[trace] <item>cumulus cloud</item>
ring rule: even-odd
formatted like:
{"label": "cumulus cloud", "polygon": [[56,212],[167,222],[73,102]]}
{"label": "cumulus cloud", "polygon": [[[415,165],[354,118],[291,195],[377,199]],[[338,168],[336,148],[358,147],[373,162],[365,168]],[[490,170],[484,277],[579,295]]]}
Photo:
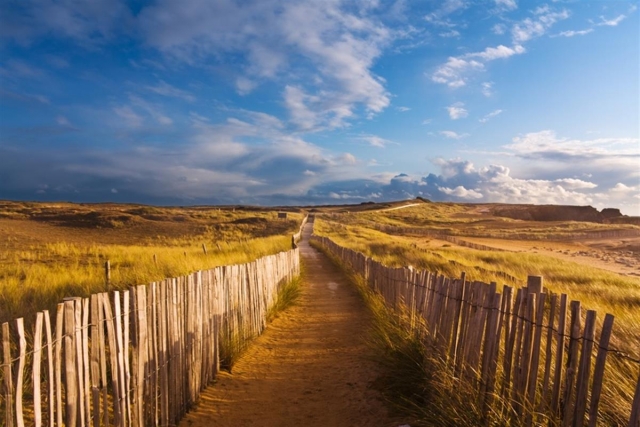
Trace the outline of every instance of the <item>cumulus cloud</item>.
{"label": "cumulus cloud", "polygon": [[478,192],[474,190],[469,190],[462,186],[458,186],[453,189],[446,187],[437,187],[442,193],[462,199],[468,199],[472,200],[476,199],[480,199],[483,197],[482,193]]}
{"label": "cumulus cloud", "polygon": [[438,67],[431,77],[434,82],[448,85],[449,87],[456,88],[467,85],[468,75],[475,71],[485,70],[485,63],[499,59],[503,59],[515,55],[521,54],[525,52],[525,48],[520,45],[509,47],[502,45],[495,47],[487,47],[484,51],[468,53],[457,57],[449,57],[446,63]]}
{"label": "cumulus cloud", "polygon": [[318,78],[308,82],[284,83],[282,94],[293,123],[306,130],[316,127],[336,128],[344,126],[346,120],[356,115],[360,108],[367,117],[380,113],[390,105],[390,97],[382,80],[371,71],[375,61],[394,37],[394,33],[372,16],[367,5],[352,7],[339,1],[331,2],[314,1],[302,3],[282,3],[274,0],[250,1],[240,5],[230,0],[211,2],[203,0],[187,0],[179,4],[171,0],[162,0],[142,10],[139,16],[141,31],[149,45],[178,60],[190,63],[194,61],[215,61],[216,57],[230,55],[239,58],[247,75],[236,80],[236,89],[243,95],[254,89],[255,78],[268,79],[281,84],[285,73],[297,73],[303,68],[320,74]]}
{"label": "cumulus cloud", "polygon": [[612,186],[621,180],[634,182],[640,179],[640,170],[638,166],[640,159],[640,141],[636,138],[601,138],[589,140],[582,140],[573,138],[559,137],[553,130],[545,130],[526,134],[513,138],[512,143],[503,147],[511,151],[511,155],[523,162],[523,166],[532,173],[550,175],[563,173],[578,177],[587,172],[601,187]]}
{"label": "cumulus cloud", "polygon": [[464,118],[468,116],[468,112],[464,107],[464,103],[460,102],[458,102],[446,108],[449,114],[449,117],[453,120]]}
{"label": "cumulus cloud", "polygon": [[515,24],[512,28],[511,32],[514,43],[522,43],[532,39],[543,35],[557,22],[568,18],[571,14],[565,9],[559,11],[551,10],[551,7],[545,5],[537,8],[534,12],[534,17],[525,19]]}

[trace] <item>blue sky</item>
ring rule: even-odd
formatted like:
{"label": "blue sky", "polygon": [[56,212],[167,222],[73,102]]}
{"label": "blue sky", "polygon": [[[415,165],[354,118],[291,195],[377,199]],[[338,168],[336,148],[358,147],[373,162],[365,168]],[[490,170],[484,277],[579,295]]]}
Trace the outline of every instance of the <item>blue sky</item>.
{"label": "blue sky", "polygon": [[0,4],[0,199],[106,201],[183,205],[217,203],[278,204],[360,203],[422,196],[433,200],[580,205],[621,208],[625,214],[640,215],[639,68],[639,17],[636,1],[552,1],[494,0],[398,1],[159,0],[154,2],[109,0],[3,0]]}

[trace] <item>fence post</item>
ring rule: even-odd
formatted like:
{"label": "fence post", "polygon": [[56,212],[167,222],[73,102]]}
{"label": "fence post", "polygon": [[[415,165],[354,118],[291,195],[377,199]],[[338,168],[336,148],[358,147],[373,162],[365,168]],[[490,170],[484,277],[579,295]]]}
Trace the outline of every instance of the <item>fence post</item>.
{"label": "fence post", "polygon": [[105,278],[107,289],[108,290],[110,290],[111,278],[111,267],[110,262],[108,259],[105,263]]}
{"label": "fence post", "polygon": [[4,378],[3,393],[5,397],[5,406],[6,410],[5,419],[5,425],[8,427],[14,427],[13,416],[13,388],[12,369],[10,345],[10,332],[9,323],[6,322],[2,324],[3,352],[3,360]]}

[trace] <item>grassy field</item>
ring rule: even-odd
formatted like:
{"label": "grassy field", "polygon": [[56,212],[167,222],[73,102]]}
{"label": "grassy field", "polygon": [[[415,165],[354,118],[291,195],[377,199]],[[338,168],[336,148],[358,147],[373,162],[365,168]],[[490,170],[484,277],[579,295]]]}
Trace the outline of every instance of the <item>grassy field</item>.
{"label": "grassy field", "polygon": [[[184,208],[164,208],[129,205],[84,205],[64,203],[36,203],[0,202],[0,323],[43,309],[51,309],[66,296],[84,296],[108,289],[122,289],[221,265],[249,262],[262,256],[290,249],[290,235],[297,230],[303,214],[289,211],[287,219],[277,219],[277,211],[256,209],[196,207]],[[111,264],[111,283],[106,286],[104,264],[108,259]]]}
{"label": "grassy field", "polygon": [[[636,263],[630,274],[617,274],[617,264],[611,261],[609,270],[590,266],[588,261],[580,263],[558,257],[559,253],[503,249],[515,244],[519,247],[525,242],[539,246],[552,245],[556,248],[584,246],[588,249],[592,241],[582,241],[586,233],[609,231],[631,236],[638,231],[638,226],[581,222],[547,222],[525,221],[496,217],[487,213],[484,206],[426,203],[402,209],[327,214],[316,219],[314,233],[329,237],[338,244],[361,252],[390,266],[411,266],[457,278],[464,271],[469,279],[523,287],[529,274],[544,276],[544,286],[552,292],[568,294],[569,299],[582,301],[583,315],[588,308],[598,312],[597,335],[606,312],[615,315],[615,325],[611,346],[636,359],[640,359],[640,343],[637,338],[640,327],[640,279],[635,273],[640,264]],[[636,362],[617,356],[609,358],[603,401],[608,402],[603,408],[602,425],[615,425],[625,423],[640,368]],[[493,241],[502,240],[502,250],[479,250],[463,246],[446,238],[452,236],[458,238],[491,235]],[[617,238],[608,240],[606,246],[601,239],[598,244],[624,251],[630,259],[637,260],[638,252],[634,238]],[[403,366],[402,357],[416,358],[412,337],[408,336],[388,350],[408,348],[409,354],[402,350],[391,363]],[[434,387],[432,383],[430,393],[439,393],[447,388],[442,383]],[[449,401],[457,392],[452,388],[453,395],[444,398]],[[434,361],[425,359],[424,363],[432,365]],[[426,372],[430,369],[426,364],[421,371]],[[425,383],[419,387],[430,387]]]}

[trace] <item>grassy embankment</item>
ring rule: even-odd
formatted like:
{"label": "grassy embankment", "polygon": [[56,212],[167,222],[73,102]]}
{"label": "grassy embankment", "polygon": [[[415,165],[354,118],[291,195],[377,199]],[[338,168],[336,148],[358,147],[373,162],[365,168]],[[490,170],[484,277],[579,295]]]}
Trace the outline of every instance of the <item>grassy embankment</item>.
{"label": "grassy embankment", "polygon": [[[470,249],[431,237],[391,235],[375,230],[381,224],[415,228],[460,236],[494,235],[507,236],[527,234],[542,240],[552,234],[556,237],[564,234],[569,241],[573,233],[607,228],[603,225],[584,223],[551,224],[517,221],[499,218],[478,218],[469,212],[470,206],[447,204],[426,204],[395,211],[362,212],[357,214],[335,215],[328,221],[316,221],[315,234],[328,236],[341,245],[364,253],[390,266],[412,266],[456,278],[464,271],[471,280],[522,286],[528,275],[540,275],[544,277],[546,288],[555,293],[567,293],[569,298],[581,301],[584,308],[596,310],[601,323],[605,313],[610,313],[617,317],[611,346],[637,357],[640,353],[640,344],[637,339],[640,322],[640,280],[540,254],[491,251]],[[473,425],[478,414],[469,401],[470,390],[460,394],[461,384],[448,375],[430,376],[434,364],[442,367],[438,361],[419,353],[414,343],[421,338],[413,336],[381,314],[378,331],[374,336],[385,367],[407,367],[414,370],[409,376],[402,368],[392,368],[388,377],[396,379],[387,382],[392,395],[401,396],[408,394],[393,391],[396,384],[414,385],[409,393],[413,397],[400,399],[405,408],[416,410],[416,417],[427,423],[435,415],[441,419],[445,414],[457,425]],[[638,365],[625,359],[609,357],[602,408],[602,425],[612,425],[626,421],[637,377]],[[425,398],[431,404],[422,405]],[[409,377],[422,379],[408,381]]]}
{"label": "grassy embankment", "polygon": [[[65,296],[85,296],[110,289],[124,289],[131,285],[144,284],[217,266],[249,262],[263,256],[290,249],[290,235],[297,230],[302,214],[290,212],[287,220],[277,219],[277,213],[272,211],[206,208],[159,208],[146,206],[46,204],[2,202],[0,206],[0,323],[44,309],[52,310]],[[106,286],[104,264],[108,259],[111,264],[111,282]],[[203,243],[208,251],[205,255]]]}

